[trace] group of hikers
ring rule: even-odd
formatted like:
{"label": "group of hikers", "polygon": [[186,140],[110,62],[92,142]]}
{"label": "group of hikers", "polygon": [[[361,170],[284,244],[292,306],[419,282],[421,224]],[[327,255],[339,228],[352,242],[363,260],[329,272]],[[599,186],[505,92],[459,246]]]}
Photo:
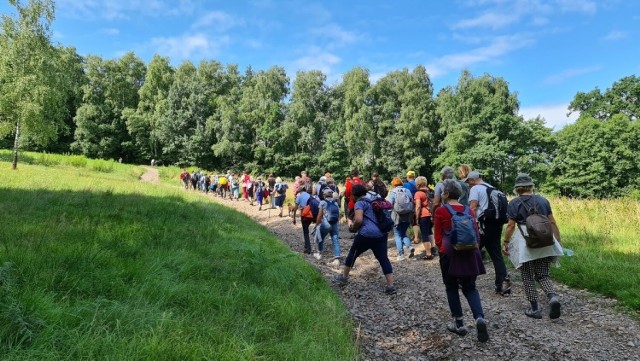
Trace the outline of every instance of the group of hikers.
{"label": "group of hikers", "polygon": [[[395,176],[388,187],[375,172],[366,183],[355,170],[344,181],[344,188],[341,192],[331,173],[325,173],[315,184],[304,170],[293,182],[295,205],[289,204],[289,213],[295,226],[300,211],[305,254],[313,254],[316,259],[321,260],[326,236],[330,236],[333,248],[333,266],[338,267],[342,264],[341,272],[332,278],[332,282],[340,286],[347,286],[349,274],[359,256],[370,249],[382,268],[386,283],[384,293],[392,295],[397,293],[387,246],[388,233],[393,232],[397,251],[397,262],[408,258],[428,260],[438,259],[452,320],[447,326],[448,330],[461,336],[466,335],[469,331],[464,324],[460,295],[460,289],[468,303],[474,318],[478,341],[487,342],[489,336],[476,279],[486,272],[482,255],[488,255],[495,270],[494,290],[497,295],[505,296],[511,293],[512,283],[507,271],[503,255],[507,256],[521,273],[524,292],[529,305],[524,314],[535,319],[542,319],[542,308],[537,295],[536,280],[547,296],[549,319],[558,319],[561,314],[561,306],[550,277],[550,267],[563,253],[559,231],[548,200],[534,192],[534,182],[527,173],[518,174],[514,184],[515,197],[509,201],[503,192],[483,180],[481,174],[467,165],[460,165],[456,179],[455,169],[446,165],[440,172],[440,180],[432,190],[426,178],[408,170],[404,180]],[[239,200],[242,188],[242,197],[252,205],[256,202],[261,210],[263,203],[268,203],[270,208],[279,209],[279,216],[283,217],[284,202],[287,196],[288,184],[272,174],[254,179],[247,171],[241,175],[228,172],[224,175],[205,175],[197,170],[192,176],[184,169],[180,176],[185,188],[199,189],[204,192],[212,191],[224,199]],[[353,241],[343,263],[339,240],[339,223],[342,218],[341,209]],[[425,251],[418,256],[413,245],[422,242]]]}

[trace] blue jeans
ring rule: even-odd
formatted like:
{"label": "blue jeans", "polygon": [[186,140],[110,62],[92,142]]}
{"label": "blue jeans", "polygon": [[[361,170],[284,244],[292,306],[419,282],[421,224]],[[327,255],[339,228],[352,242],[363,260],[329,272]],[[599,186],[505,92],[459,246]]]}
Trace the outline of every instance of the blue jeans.
{"label": "blue jeans", "polygon": [[387,234],[379,238],[367,238],[359,234],[357,234],[345,260],[345,266],[353,268],[355,261],[359,255],[368,250],[371,249],[379,263],[382,269],[384,275],[390,274],[393,272],[392,267],[387,254]]}
{"label": "blue jeans", "polygon": [[339,226],[338,222],[332,225],[327,220],[323,220],[320,226],[320,233],[321,241],[318,245],[318,249],[322,250],[324,240],[327,234],[330,234],[332,241],[334,257],[340,257],[339,230]]}
{"label": "blue jeans", "polygon": [[453,277],[448,275],[449,263],[449,257],[445,254],[441,254],[439,259],[442,276],[445,286],[448,303],[452,317],[458,318],[462,317],[463,313],[459,293],[459,286],[462,286],[462,292],[466,299],[472,312],[474,319],[484,318],[484,316],[479,293],[476,287],[476,276],[464,277]]}
{"label": "blue jeans", "polygon": [[409,226],[410,226],[410,222],[402,222],[395,226],[394,225],[393,231],[397,249],[399,256],[404,255],[403,244],[410,249],[412,248],[411,240],[409,238],[406,234]]}

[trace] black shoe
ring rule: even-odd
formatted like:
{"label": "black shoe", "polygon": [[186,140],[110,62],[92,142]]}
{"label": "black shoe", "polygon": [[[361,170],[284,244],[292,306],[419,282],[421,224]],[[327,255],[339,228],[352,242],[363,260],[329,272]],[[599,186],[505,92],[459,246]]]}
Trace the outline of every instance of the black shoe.
{"label": "black shoe", "polygon": [[552,297],[549,304],[550,308],[550,310],[549,315],[550,319],[556,319],[560,317],[561,315],[561,305],[557,298],[556,297]]}

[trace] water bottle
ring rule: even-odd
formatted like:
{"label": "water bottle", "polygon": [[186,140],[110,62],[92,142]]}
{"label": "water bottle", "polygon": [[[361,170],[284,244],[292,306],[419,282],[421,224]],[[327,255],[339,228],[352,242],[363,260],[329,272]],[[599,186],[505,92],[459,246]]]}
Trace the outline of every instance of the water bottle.
{"label": "water bottle", "polygon": [[570,249],[566,248],[563,248],[563,254],[566,256],[570,257],[574,255],[574,251]]}

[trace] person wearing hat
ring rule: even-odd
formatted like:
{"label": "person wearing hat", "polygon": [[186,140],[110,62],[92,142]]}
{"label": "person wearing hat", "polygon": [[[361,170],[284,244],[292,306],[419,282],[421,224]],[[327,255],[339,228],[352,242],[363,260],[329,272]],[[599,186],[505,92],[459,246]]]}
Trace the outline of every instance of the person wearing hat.
{"label": "person wearing hat", "polygon": [[493,219],[485,218],[484,213],[489,207],[490,198],[487,190],[496,188],[484,181],[478,171],[470,171],[462,181],[468,182],[470,188],[469,195],[469,206],[476,216],[480,232],[481,245],[488,253],[492,261],[495,271],[495,292],[503,296],[511,293],[511,283],[509,278],[501,251],[501,246],[500,242],[502,234],[503,223],[497,222]]}
{"label": "person wearing hat", "polygon": [[[520,269],[526,298],[530,303],[530,307],[525,312],[526,316],[536,319],[542,319],[540,307],[538,303],[536,287],[537,280],[548,297],[549,316],[552,320],[561,317],[561,307],[550,276],[550,265],[557,260],[557,257],[562,255],[559,230],[555,221],[550,204],[546,198],[534,193],[534,182],[527,173],[521,173],[515,178],[514,191],[518,196],[510,201],[507,209],[508,221],[503,242],[503,253],[509,257],[516,269]],[[534,209],[538,214],[546,216],[550,222],[555,240],[553,245],[539,248],[530,248],[526,246],[526,242],[522,232],[515,232],[516,227],[524,227],[526,218]]]}

